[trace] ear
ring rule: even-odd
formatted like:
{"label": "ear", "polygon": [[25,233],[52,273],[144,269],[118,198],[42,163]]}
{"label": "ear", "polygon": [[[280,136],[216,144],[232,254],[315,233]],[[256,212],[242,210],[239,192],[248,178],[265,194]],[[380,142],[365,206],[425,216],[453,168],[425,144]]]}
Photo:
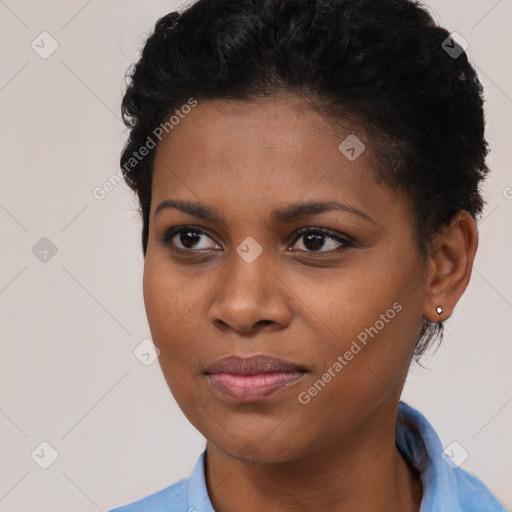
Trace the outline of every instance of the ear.
{"label": "ear", "polygon": [[[478,244],[478,237],[474,220],[468,211],[460,210],[447,228],[435,237],[432,251],[428,258],[428,275],[426,285],[426,298],[423,313],[424,317],[433,322],[441,322],[447,319],[452,313],[458,301],[468,285]],[[443,309],[440,315],[435,309],[439,307]]]}

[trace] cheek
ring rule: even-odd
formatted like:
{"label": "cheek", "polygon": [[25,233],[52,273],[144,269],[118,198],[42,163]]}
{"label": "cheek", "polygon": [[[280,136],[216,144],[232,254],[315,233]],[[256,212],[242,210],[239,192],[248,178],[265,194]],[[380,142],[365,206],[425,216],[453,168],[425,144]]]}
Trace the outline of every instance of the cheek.
{"label": "cheek", "polygon": [[191,388],[195,377],[204,371],[204,361],[210,358],[208,341],[211,337],[211,333],[206,332],[207,324],[198,320],[206,317],[207,298],[215,283],[205,275],[193,277],[186,273],[176,270],[164,255],[152,254],[148,251],[144,267],[143,284],[143,291],[146,313],[153,341],[160,350],[159,362],[165,377],[173,394],[179,401],[179,396]]}
{"label": "cheek", "polygon": [[336,376],[326,387],[332,389],[333,394],[348,394],[362,395],[367,388],[370,395],[399,381],[409,365],[421,326],[422,296],[420,287],[414,287],[413,282],[417,280],[418,268],[412,264],[405,266],[397,259],[389,258],[384,265],[373,262],[355,272],[348,269],[332,272],[322,278],[317,271],[314,277],[306,275],[293,287],[295,295],[302,298],[301,308],[309,324],[317,334],[318,342],[314,357],[322,361],[320,376],[335,364],[340,355],[343,359],[341,371],[332,370]]}
{"label": "cheek", "polygon": [[292,296],[297,298],[293,305],[294,313],[298,313],[297,317],[311,326],[319,337],[323,337],[327,343],[324,347],[334,346],[335,350],[341,350],[354,339],[360,338],[363,342],[369,335],[365,329],[369,329],[376,335],[375,329],[380,333],[384,333],[402,321],[404,316],[402,298],[407,294],[406,285],[408,279],[406,271],[394,272],[390,269],[378,269],[374,264],[356,271],[349,269],[331,269],[323,274],[316,269],[302,271],[300,276],[290,274],[284,278],[286,287],[293,292]]}
{"label": "cheek", "polygon": [[[311,355],[323,363],[298,390],[297,405],[294,416],[300,423],[300,430],[321,443],[323,439],[337,436],[342,431],[347,432],[364,422],[364,418],[384,401],[400,396],[402,384],[408,369],[418,332],[413,309],[398,302],[390,302],[389,297],[374,294],[365,301],[363,296],[349,301],[342,299],[331,302],[332,311],[325,316],[334,318],[334,313],[338,310],[338,315],[329,327],[338,337],[333,336],[328,344],[318,340],[318,353]],[[315,419],[327,414],[330,421],[319,422]],[[342,310],[341,305],[348,305]]]}
{"label": "cheek", "polygon": [[145,262],[143,280],[143,292],[146,314],[154,343],[160,348],[161,354],[160,359],[167,359],[175,362],[187,352],[182,349],[186,346],[187,340],[190,335],[190,319],[193,315],[199,299],[191,286],[187,287],[177,273],[172,273],[163,262],[159,262],[157,258],[148,255]]}
{"label": "cheek", "polygon": [[161,338],[172,333],[176,329],[182,328],[181,324],[186,322],[188,316],[193,315],[195,307],[200,300],[201,294],[197,287],[198,280],[184,277],[182,273],[176,270],[164,255],[148,250],[144,266],[143,283],[143,292],[146,311],[151,329],[155,336]]}
{"label": "cheek", "polygon": [[149,251],[145,261],[143,280],[143,291],[146,313],[153,341],[160,350],[158,361],[164,378],[173,396],[181,409],[191,422],[195,424],[198,420],[196,408],[199,402],[189,398],[195,395],[193,377],[195,367],[198,374],[201,370],[197,362],[198,349],[196,343],[200,335],[191,320],[197,312],[195,308],[200,307],[198,303],[201,295],[193,292],[192,287],[187,288],[178,273],[172,273],[164,262],[158,262],[157,258],[150,256]]}

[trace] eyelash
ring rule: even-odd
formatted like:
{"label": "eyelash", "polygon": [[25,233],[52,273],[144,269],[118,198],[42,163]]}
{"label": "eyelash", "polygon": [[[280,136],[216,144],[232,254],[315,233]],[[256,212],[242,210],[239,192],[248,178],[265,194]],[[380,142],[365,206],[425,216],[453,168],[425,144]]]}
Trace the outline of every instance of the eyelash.
{"label": "eyelash", "polygon": [[[293,252],[301,252],[309,254],[329,254],[338,253],[354,245],[346,238],[341,237],[333,232],[324,228],[308,227],[306,228],[302,228],[295,232],[291,245],[293,245],[303,236],[310,233],[320,233],[340,243],[341,247],[333,250],[325,251],[312,251],[296,250]],[[212,239],[204,229],[196,226],[180,226],[168,230],[160,239],[160,243],[168,247],[173,251],[184,253],[193,253],[195,249],[183,249],[176,247],[170,242],[174,236],[186,231],[200,235],[204,235],[211,239]]]}

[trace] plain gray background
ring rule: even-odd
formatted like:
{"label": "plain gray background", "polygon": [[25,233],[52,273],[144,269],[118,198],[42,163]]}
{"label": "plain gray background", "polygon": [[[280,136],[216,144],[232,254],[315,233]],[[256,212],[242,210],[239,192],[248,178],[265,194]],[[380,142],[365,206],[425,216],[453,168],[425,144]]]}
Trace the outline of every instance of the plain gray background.
{"label": "plain gray background", "polygon": [[[124,183],[117,184],[101,201],[92,192],[117,174],[119,154],[127,135],[119,114],[125,73],[157,19],[181,5],[171,1],[88,0],[46,1],[0,0],[1,68],[0,72],[1,154],[0,220],[2,231],[2,263],[0,269],[1,348],[0,357],[0,512],[101,511],[139,499],[189,475],[205,440],[185,419],[169,392],[157,362],[146,367],[132,352],[149,334],[142,296],[143,263],[136,201]],[[402,400],[419,409],[436,429],[445,447],[454,442],[469,454],[461,467],[477,475],[508,507],[512,507],[512,451],[511,320],[512,294],[511,241],[512,187],[510,134],[512,105],[511,36],[512,4],[510,0],[438,0],[427,2],[439,23],[460,34],[469,44],[467,51],[485,87],[488,140],[493,150],[488,160],[492,173],[485,188],[486,208],[480,227],[480,243],[471,283],[446,326],[446,341],[434,356],[423,360],[431,369],[411,368]],[[46,470],[40,466],[51,462],[52,450],[59,456]]]}

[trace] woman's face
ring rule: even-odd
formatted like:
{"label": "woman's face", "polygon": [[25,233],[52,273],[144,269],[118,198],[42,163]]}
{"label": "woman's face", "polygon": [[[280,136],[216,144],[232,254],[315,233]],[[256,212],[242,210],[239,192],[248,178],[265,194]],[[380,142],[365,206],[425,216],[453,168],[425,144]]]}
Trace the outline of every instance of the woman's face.
{"label": "woman's face", "polygon": [[[355,128],[341,133],[295,96],[271,97],[254,104],[225,101],[200,102],[162,137],[155,156],[149,235],[144,271],[144,299],[153,341],[160,350],[159,362],[172,393],[190,422],[217,448],[235,458],[264,462],[286,462],[329,446],[356,432],[363,433],[375,418],[385,416],[394,420],[395,408],[421,327],[423,311],[428,298],[424,284],[425,263],[418,251],[413,230],[411,208],[402,195],[374,179],[375,164],[372,141]],[[248,357],[262,355],[286,360],[292,367],[244,364],[215,369],[210,366],[228,356]],[[196,206],[196,211],[180,209],[179,204],[156,207],[170,200]],[[299,207],[312,203],[331,203],[325,207]]]}

